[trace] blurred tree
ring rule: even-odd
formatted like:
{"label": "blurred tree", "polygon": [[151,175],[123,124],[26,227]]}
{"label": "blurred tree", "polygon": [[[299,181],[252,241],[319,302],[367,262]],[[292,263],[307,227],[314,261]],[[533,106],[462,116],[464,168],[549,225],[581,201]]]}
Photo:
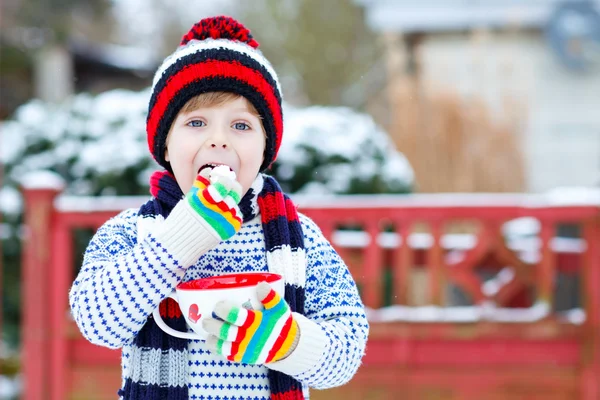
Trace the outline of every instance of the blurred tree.
{"label": "blurred tree", "polygon": [[[74,28],[84,29],[88,32],[99,32],[101,27],[106,28],[106,23],[109,16],[108,11],[112,3],[110,0],[45,0],[41,2],[37,0],[7,0],[2,3],[1,8],[3,16],[2,30],[3,34],[19,29],[30,47],[37,47],[51,43],[65,43],[73,32]],[[104,30],[105,37],[109,31]]]}
{"label": "blurred tree", "polygon": [[0,120],[7,118],[17,106],[32,96],[33,89],[31,84],[32,64],[30,57],[21,49],[7,44],[5,40],[0,36]]}
{"label": "blurred tree", "polygon": [[[330,0],[326,2],[315,0],[225,0],[192,4],[179,0],[151,0],[157,26],[157,30],[146,38],[161,47],[164,57],[175,49],[182,35],[198,20],[207,16],[223,14],[233,16],[249,28],[260,44],[260,48],[278,72],[286,100],[293,105],[304,106],[315,104],[352,107],[363,111],[372,98],[380,95],[385,85],[385,71],[382,58],[383,52],[377,37],[366,25],[363,10],[352,1],[344,0]],[[139,23],[135,23],[126,28],[133,37],[141,33]]]}
{"label": "blurred tree", "polygon": [[84,37],[90,40],[106,41],[110,39],[113,31],[114,23],[109,12],[112,2],[108,0],[46,0],[42,2],[34,0],[6,0],[0,4],[0,13],[2,20],[0,27],[0,41],[2,45],[0,67],[0,104],[0,118],[4,118],[18,106],[32,96],[38,96],[54,101],[61,101],[72,92],[74,78],[71,57],[67,49],[68,40],[75,36]]}
{"label": "blurred tree", "polygon": [[318,0],[256,0],[258,1],[236,3],[234,15],[238,15],[244,24],[249,27],[261,45],[261,49],[267,58],[271,61],[281,77],[285,96],[292,104],[303,105],[313,104],[350,106],[356,109],[364,109],[370,98],[380,93],[385,84],[385,73],[382,56],[383,53],[376,36],[366,25],[362,9],[349,0],[332,0],[325,2]]}

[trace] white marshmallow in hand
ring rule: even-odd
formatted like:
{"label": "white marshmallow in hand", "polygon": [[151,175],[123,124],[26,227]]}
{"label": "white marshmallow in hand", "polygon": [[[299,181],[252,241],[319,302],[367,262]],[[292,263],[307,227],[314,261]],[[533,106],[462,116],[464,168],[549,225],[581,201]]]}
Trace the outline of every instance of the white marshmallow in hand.
{"label": "white marshmallow in hand", "polygon": [[236,175],[234,171],[230,169],[227,165],[218,165],[210,170],[210,180],[212,184],[220,180],[219,178],[224,178],[235,181],[236,179]]}
{"label": "white marshmallow in hand", "polygon": [[[240,183],[236,181],[236,176],[235,172],[225,165],[220,165],[215,167],[210,171],[210,175],[209,179],[211,184],[219,183],[229,190],[235,192],[238,196],[234,196],[238,202],[242,194],[242,188]],[[228,199],[226,196],[225,201],[231,209],[236,203],[232,202],[231,204],[228,203]]]}

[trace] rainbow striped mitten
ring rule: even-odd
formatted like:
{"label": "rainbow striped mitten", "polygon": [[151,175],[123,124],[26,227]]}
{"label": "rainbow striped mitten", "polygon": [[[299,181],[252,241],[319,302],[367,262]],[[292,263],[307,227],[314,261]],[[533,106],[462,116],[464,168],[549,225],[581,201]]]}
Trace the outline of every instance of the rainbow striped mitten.
{"label": "rainbow striped mitten", "polygon": [[221,319],[210,318],[203,321],[203,327],[210,335],[205,344],[210,350],[230,360],[246,364],[264,364],[280,360],[288,356],[295,348],[298,342],[300,332],[287,303],[279,294],[274,291],[268,283],[262,282],[257,285],[257,292],[258,298],[264,306],[264,310],[249,310],[224,301],[216,304],[213,315]]}
{"label": "rainbow striped mitten", "polygon": [[241,199],[241,186],[235,179],[235,174],[226,167],[222,167],[216,167],[211,170],[205,169],[198,175],[191,189],[186,195],[186,199],[191,208],[201,216],[217,233],[222,240],[227,240],[238,232],[242,224],[242,216],[238,206]]}

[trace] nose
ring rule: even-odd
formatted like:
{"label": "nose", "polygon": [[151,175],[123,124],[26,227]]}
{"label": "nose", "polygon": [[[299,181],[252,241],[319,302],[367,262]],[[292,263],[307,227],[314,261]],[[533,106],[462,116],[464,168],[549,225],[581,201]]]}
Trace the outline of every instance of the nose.
{"label": "nose", "polygon": [[206,143],[210,148],[215,149],[227,149],[229,146],[227,136],[223,129],[216,127],[212,130],[212,135],[208,139]]}

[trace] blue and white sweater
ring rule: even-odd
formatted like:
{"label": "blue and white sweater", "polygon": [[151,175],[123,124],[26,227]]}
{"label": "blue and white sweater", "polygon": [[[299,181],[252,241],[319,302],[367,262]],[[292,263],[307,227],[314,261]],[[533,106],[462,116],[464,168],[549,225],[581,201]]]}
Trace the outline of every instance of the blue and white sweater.
{"label": "blue and white sweater", "polygon": [[[167,237],[158,229],[139,235],[140,219],[137,208],[124,211],[104,224],[93,237],[85,253],[82,267],[70,291],[70,304],[76,322],[83,335],[92,343],[114,349],[122,348],[122,362],[123,376],[131,376],[135,369],[130,360],[140,359],[132,342],[152,312],[179,282],[227,273],[268,270],[260,215],[245,223],[236,235],[203,254],[195,264],[186,269],[180,268],[176,255],[166,250],[173,237]],[[307,399],[308,388],[325,389],[344,384],[355,374],[364,353],[369,329],[363,306],[353,279],[344,263],[312,220],[300,213],[306,252],[306,289],[305,316],[296,316],[302,334],[296,350],[285,359],[268,365],[273,369],[286,373],[301,382]],[[188,365],[187,376],[177,378],[188,385],[189,399],[215,400],[236,399],[270,400],[270,393],[266,366],[233,363],[207,351],[203,341],[189,340],[188,345]],[[152,355],[145,355],[147,360],[152,360]]]}

